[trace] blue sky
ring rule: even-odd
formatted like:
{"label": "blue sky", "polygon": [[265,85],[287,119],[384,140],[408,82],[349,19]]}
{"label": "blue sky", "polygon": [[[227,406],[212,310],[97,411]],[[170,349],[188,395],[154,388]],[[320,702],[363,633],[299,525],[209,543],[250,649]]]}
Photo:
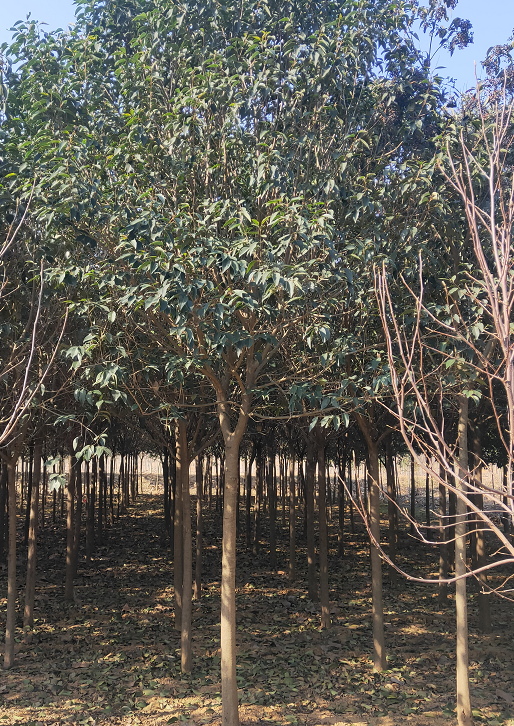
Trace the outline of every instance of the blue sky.
{"label": "blue sky", "polygon": [[[434,65],[445,66],[444,70],[438,71],[443,75],[455,78],[457,90],[465,90],[475,85],[475,77],[474,62],[476,61],[478,74],[481,72],[480,61],[484,59],[488,48],[492,45],[506,42],[514,31],[514,0],[460,0],[454,15],[468,19],[472,22],[475,41],[473,45],[462,51],[457,50],[452,58],[447,52],[440,52]],[[0,0],[0,44],[10,40],[11,35],[8,30],[16,20],[23,20],[30,11],[32,18],[48,23],[47,29],[54,29],[58,27],[65,27],[74,21],[74,11],[73,0]]]}

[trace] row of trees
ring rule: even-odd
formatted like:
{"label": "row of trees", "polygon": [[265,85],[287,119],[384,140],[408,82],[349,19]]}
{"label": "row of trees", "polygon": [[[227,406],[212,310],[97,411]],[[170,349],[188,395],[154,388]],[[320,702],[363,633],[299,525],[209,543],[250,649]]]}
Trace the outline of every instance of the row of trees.
{"label": "row of trees", "polygon": [[[98,460],[99,494],[106,503],[106,454],[158,449],[173,469],[175,591],[181,618],[184,670],[191,668],[192,540],[188,481],[190,462],[221,444],[223,451],[223,527],[221,633],[224,725],[238,724],[235,642],[236,527],[242,441],[278,426],[289,449],[304,465],[310,595],[314,597],[314,484],[317,467],[321,613],[323,626],[329,626],[327,563],[325,457],[328,444],[336,440],[342,483],[348,461],[364,447],[369,479],[369,514],[363,511],[372,540],[374,668],[386,667],[382,609],[379,455],[392,462],[393,432],[400,431],[412,455],[456,502],[455,549],[459,635],[459,723],[471,722],[466,657],[465,534],[467,507],[476,515],[476,559],[486,588],[483,527],[492,530],[511,559],[511,539],[488,518],[486,503],[512,518],[512,267],[510,249],[512,208],[510,87],[502,82],[502,65],[511,61],[506,45],[488,54],[489,88],[455,103],[414,43],[417,23],[452,50],[470,42],[470,25],[447,17],[455,2],[430,3],[374,1],[179,5],[165,0],[120,0],[105,4],[81,1],[73,31],[44,34],[34,22],[20,23],[2,66],[1,182],[5,243],[2,247],[2,446],[11,502],[15,502],[15,466],[24,445],[34,442],[34,477],[49,430],[57,431],[76,460]],[[12,664],[15,606],[15,506],[10,506],[9,587],[6,665]],[[75,563],[74,502],[82,483],[75,473],[68,484],[68,595]],[[501,499],[479,482],[484,461],[506,465],[506,487]],[[396,521],[391,463],[386,481],[390,522]],[[468,459],[467,430],[473,433],[473,464]],[[394,565],[394,537],[387,555]]]}

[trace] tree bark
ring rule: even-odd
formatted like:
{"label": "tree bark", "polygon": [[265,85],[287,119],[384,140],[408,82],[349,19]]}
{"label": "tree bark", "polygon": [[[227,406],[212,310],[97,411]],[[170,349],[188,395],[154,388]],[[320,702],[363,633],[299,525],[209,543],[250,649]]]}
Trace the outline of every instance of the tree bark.
{"label": "tree bark", "polygon": [[321,624],[322,628],[329,628],[331,623],[330,618],[329,592],[328,569],[328,541],[326,507],[326,479],[325,450],[322,432],[318,432],[318,478],[319,500],[319,551],[320,573],[320,593],[321,615]]}
{"label": "tree bark", "polygon": [[270,567],[273,572],[276,568],[276,525],[277,501],[276,480],[274,476],[273,465],[274,454],[272,453],[268,459],[267,476],[267,484],[269,504],[270,539]]}
{"label": "tree bark", "polygon": [[[466,503],[462,496],[458,496],[456,504],[455,533],[455,574],[457,578],[456,585],[456,650],[457,672],[457,717],[459,726],[470,726],[472,719],[469,688],[468,653],[468,633],[466,580],[463,576],[466,572],[466,522],[467,510]],[[468,470],[468,445],[467,438],[468,416],[468,398],[460,394],[459,401],[458,442],[459,450],[459,469],[456,479],[456,487],[460,493],[465,494],[466,490],[465,478]]]}
{"label": "tree bark", "polygon": [[[395,485],[394,466],[391,442],[391,437],[387,436],[385,451],[386,461],[386,477],[388,501],[388,529],[389,557],[392,562],[396,563],[397,532],[396,523],[396,498]],[[397,583],[398,579],[397,571],[393,566],[389,566],[390,585],[394,587]]]}
{"label": "tree bark", "polygon": [[[374,669],[379,672],[387,667],[385,647],[383,608],[382,577],[381,560],[377,546],[372,540],[371,548],[372,592],[373,638],[374,648],[373,653]],[[368,451],[368,471],[370,482],[370,528],[372,536],[376,542],[380,544],[380,506],[378,445],[373,438],[369,422],[361,414],[356,414],[357,421],[366,440]]]}
{"label": "tree bark", "polygon": [[179,448],[178,433],[176,431],[176,475],[175,498],[174,527],[174,588],[175,610],[175,629],[181,632],[182,628],[182,604],[183,592],[182,592],[184,576],[183,575],[183,496],[182,487],[184,479],[182,468],[183,459],[179,455],[178,446]]}
{"label": "tree bark", "polygon": [[203,534],[203,459],[197,456],[196,465],[196,495],[197,499],[196,504],[197,515],[196,520],[196,553],[195,570],[194,593],[194,597],[197,601],[201,599],[202,579]]}
{"label": "tree bark", "polygon": [[70,456],[70,470],[67,491],[67,509],[66,532],[66,558],[65,581],[65,600],[69,602],[74,600],[73,594],[74,558],[74,509],[75,487],[76,465],[76,460],[74,456]]}
{"label": "tree bark", "polygon": [[12,456],[7,464],[8,476],[9,518],[9,541],[8,564],[8,587],[4,662],[4,668],[8,669],[14,664],[15,625],[17,589],[16,584],[16,468],[16,464],[17,456]]}
{"label": "tree bark", "polygon": [[308,596],[310,600],[314,602],[318,600],[316,576],[315,543],[314,520],[314,491],[316,464],[317,462],[315,450],[315,443],[312,435],[309,435],[309,440],[307,446],[306,471],[305,474],[305,497],[307,536],[308,585]]}
{"label": "tree bark", "polygon": [[[479,628],[482,633],[486,634],[491,632],[490,595],[487,589],[487,573],[484,571],[478,574],[478,579],[479,591],[478,595],[479,617]],[[487,564],[487,552],[485,535],[486,529],[485,521],[477,517],[478,520],[474,526],[476,529],[474,540],[475,548],[475,566],[479,569],[483,567]],[[474,483],[477,488],[481,490],[483,481],[482,476],[483,465],[482,464],[482,443],[480,426],[475,425],[474,430],[473,442],[474,464]],[[478,508],[483,511],[484,505],[484,498],[483,494],[480,490],[475,496],[475,502]]]}
{"label": "tree bark", "polygon": [[448,556],[449,550],[447,540],[447,534],[448,530],[446,529],[447,519],[446,515],[447,511],[447,506],[446,487],[444,483],[446,474],[441,464],[439,474],[441,480],[439,484],[439,536],[440,540],[439,551],[439,573],[438,602],[439,608],[442,609],[447,603],[447,598],[448,586],[443,580],[448,578],[449,564]]}
{"label": "tree bark", "polygon": [[295,482],[295,477],[294,466],[295,468],[294,456],[291,456],[289,474],[289,567],[288,576],[291,583],[296,579],[296,499],[295,495],[296,491]]}
{"label": "tree bark", "polygon": [[6,529],[6,517],[8,493],[8,472],[7,465],[2,462],[1,465],[0,490],[0,561],[3,561],[5,549]]}
{"label": "tree bark", "polygon": [[187,440],[187,427],[186,420],[177,420],[177,458],[180,463],[182,499],[183,564],[182,571],[183,576],[182,589],[181,616],[181,671],[186,673],[191,671],[192,665],[191,630],[192,608],[192,544],[191,521],[190,486],[189,477],[189,460]]}
{"label": "tree bark", "polygon": [[221,646],[222,712],[223,726],[239,726],[237,685],[236,672],[236,613],[235,590],[236,550],[236,515],[237,493],[237,469],[239,465],[239,443],[237,439],[226,444],[225,451],[225,487],[223,517],[222,574],[221,603]]}
{"label": "tree bark", "polygon": [[25,604],[24,611],[24,626],[33,627],[34,623],[34,607],[36,572],[37,540],[38,520],[39,490],[41,471],[42,444],[41,440],[36,440],[33,453],[33,466],[32,491],[30,515],[28,535],[28,554],[26,578]]}
{"label": "tree bark", "polygon": [[77,461],[76,470],[76,506],[74,532],[73,557],[73,575],[75,578],[78,570],[78,564],[80,548],[82,509],[82,480],[81,463]]}

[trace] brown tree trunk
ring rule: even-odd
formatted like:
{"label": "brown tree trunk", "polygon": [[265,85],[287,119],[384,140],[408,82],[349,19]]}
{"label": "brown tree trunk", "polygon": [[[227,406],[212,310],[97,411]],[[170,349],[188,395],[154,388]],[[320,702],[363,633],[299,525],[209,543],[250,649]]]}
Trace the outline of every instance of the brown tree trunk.
{"label": "brown tree trunk", "polygon": [[337,484],[338,506],[338,557],[344,557],[344,530],[345,508],[345,492],[346,470],[346,454],[344,454],[342,459],[339,463],[338,470]]}
{"label": "brown tree trunk", "polygon": [[236,550],[236,516],[237,494],[237,470],[239,466],[239,441],[234,439],[225,444],[225,487],[223,517],[222,574],[221,601],[221,669],[222,691],[222,712],[223,726],[239,726],[237,685],[236,672],[236,613],[235,590]]}
{"label": "brown tree trunk", "polygon": [[74,509],[75,487],[76,465],[76,460],[74,456],[70,456],[70,470],[67,491],[67,509],[66,532],[66,559],[65,582],[65,601],[73,601],[74,597],[73,588],[74,564]]}
{"label": "brown tree trunk", "polygon": [[[457,672],[457,717],[459,726],[470,726],[472,719],[469,688],[468,653],[468,633],[466,579],[462,577],[466,574],[466,526],[467,506],[462,497],[458,495],[456,505],[455,536],[455,574],[457,579],[455,596],[456,604],[456,650]],[[468,416],[468,397],[461,395],[459,401],[458,443],[459,447],[459,471],[456,477],[456,488],[464,495],[466,491],[465,477],[468,470],[468,447],[467,438]]]}
{"label": "brown tree trunk", "polygon": [[31,505],[28,536],[28,554],[26,578],[25,604],[24,611],[24,627],[28,627],[32,628],[34,624],[34,606],[36,574],[37,539],[38,519],[39,490],[41,471],[42,444],[41,440],[37,440],[34,447],[33,454],[33,467],[32,488]]}
{"label": "brown tree trunk", "polygon": [[289,567],[288,576],[291,583],[296,579],[296,496],[295,498],[296,491],[294,466],[295,468],[294,456],[291,456],[289,474]]}
{"label": "brown tree trunk", "polygon": [[99,459],[99,475],[98,498],[97,530],[97,536],[98,544],[102,546],[103,540],[103,516],[104,502],[106,478],[105,463],[105,454],[102,454]]}
{"label": "brown tree trunk", "polygon": [[[487,571],[478,573],[478,579],[479,591],[478,595],[479,617],[479,627],[482,633],[486,634],[491,632],[490,597],[487,585]],[[487,553],[485,536],[486,530],[485,522],[481,519],[473,516],[473,519],[478,519],[475,525],[476,529],[474,540],[475,551],[474,558],[474,566],[479,569],[487,565]],[[480,426],[475,425],[474,430],[473,442],[474,464],[474,484],[480,490],[482,487],[482,473],[483,469],[482,460],[482,443]],[[478,508],[483,511],[484,505],[484,494],[480,491],[475,494],[475,502]]]}
{"label": "brown tree trunk", "polygon": [[438,602],[439,608],[442,609],[447,603],[448,586],[445,581],[448,577],[449,566],[448,555],[448,545],[447,541],[448,535],[448,529],[446,528],[447,520],[447,505],[446,488],[444,481],[446,477],[446,473],[440,465],[439,476],[441,480],[439,483],[439,536],[440,540],[439,551],[439,573]]}
{"label": "brown tree trunk", "polygon": [[177,420],[176,434],[177,448],[177,459],[180,465],[182,501],[182,528],[183,540],[182,559],[183,563],[182,572],[183,579],[182,583],[181,616],[181,671],[186,673],[191,671],[192,665],[191,631],[192,609],[192,543],[190,489],[189,474],[189,460],[187,440],[187,427],[186,420]]}
{"label": "brown tree trunk", "polygon": [[330,618],[329,590],[328,571],[328,541],[326,507],[326,474],[324,438],[321,432],[318,431],[318,478],[319,500],[319,551],[320,573],[320,593],[321,615],[321,624],[322,628],[329,628],[331,623]]}
{"label": "brown tree trunk", "polygon": [[8,474],[7,465],[2,462],[1,465],[0,488],[0,561],[4,560],[6,533],[6,517],[8,493]]}
{"label": "brown tree trunk", "polygon": [[179,458],[179,449],[178,433],[177,431],[176,442],[176,474],[175,497],[174,528],[174,588],[175,610],[175,629],[181,632],[182,628],[182,591],[184,578],[183,571],[183,494],[182,489],[184,478],[184,474],[182,470],[183,459]]}
{"label": "brown tree trunk", "polygon": [[245,498],[246,515],[245,530],[245,541],[247,550],[249,550],[251,546],[251,521],[252,479],[252,469],[257,450],[255,444],[252,447],[252,451],[247,472],[245,488],[246,493]]}
{"label": "brown tree trunk", "polygon": [[195,571],[194,594],[195,600],[200,600],[201,596],[202,582],[203,526],[203,513],[202,509],[203,505],[203,459],[199,456],[196,461],[196,495],[197,499],[196,504],[197,515],[196,522],[196,554]]}
{"label": "brown tree trunk", "polygon": [[259,554],[260,544],[260,529],[261,507],[263,488],[263,453],[262,446],[260,443],[257,447],[256,460],[256,487],[254,507],[254,526],[253,553],[256,557]]}
{"label": "brown tree trunk", "polygon": [[273,571],[276,569],[276,526],[277,500],[276,481],[274,475],[273,467],[274,453],[269,457],[267,471],[267,484],[269,504],[270,538],[270,566]]}
{"label": "brown tree trunk", "polygon": [[416,518],[415,500],[416,494],[415,469],[415,463],[414,456],[411,455],[410,478],[410,515],[411,519],[410,530],[411,536],[415,536],[416,534],[415,522]]}
{"label": "brown tree trunk", "polygon": [[385,647],[383,608],[382,577],[381,560],[377,544],[380,544],[380,501],[379,478],[379,464],[378,445],[373,438],[370,423],[361,415],[356,413],[356,418],[367,443],[368,453],[368,471],[370,482],[370,526],[371,534],[375,542],[371,542],[372,597],[374,654],[373,658],[375,671],[382,671],[387,667]]}
{"label": "brown tree trunk", "polygon": [[73,556],[73,576],[76,577],[78,566],[80,547],[81,531],[82,509],[82,481],[81,462],[77,462],[76,467],[76,507],[74,533]]}
{"label": "brown tree trunk", "polygon": [[14,660],[15,628],[17,591],[16,580],[16,468],[17,456],[12,456],[7,463],[8,475],[9,519],[8,583],[5,644],[4,661],[4,668],[8,669],[13,666]]}
{"label": "brown tree trunk", "polygon": [[[396,563],[397,532],[396,523],[396,498],[395,485],[394,466],[391,443],[391,437],[387,436],[385,451],[386,461],[386,475],[388,502],[388,529],[389,557],[392,563]],[[393,566],[389,566],[389,572],[390,582],[393,587],[397,584],[398,574],[396,570]]]}
{"label": "brown tree trunk", "polygon": [[24,546],[28,547],[29,529],[32,499],[33,485],[33,476],[34,454],[34,445],[32,441],[29,447],[28,475],[27,478],[27,494],[25,515],[24,538]]}
{"label": "brown tree trunk", "polygon": [[315,475],[317,459],[315,451],[315,443],[311,434],[309,437],[307,448],[307,452],[305,478],[305,502],[306,512],[308,577],[308,596],[310,600],[314,602],[318,600],[318,595],[316,577],[315,542],[314,519],[314,495]]}
{"label": "brown tree trunk", "polygon": [[[382,580],[381,558],[377,546],[372,542],[371,549],[372,583],[373,629],[374,651],[374,669],[380,671],[387,668],[385,647],[383,609]],[[380,543],[380,506],[378,478],[379,474],[379,468],[378,445],[368,442],[369,464],[369,472],[371,481],[370,496],[370,526],[372,534],[377,543]]]}

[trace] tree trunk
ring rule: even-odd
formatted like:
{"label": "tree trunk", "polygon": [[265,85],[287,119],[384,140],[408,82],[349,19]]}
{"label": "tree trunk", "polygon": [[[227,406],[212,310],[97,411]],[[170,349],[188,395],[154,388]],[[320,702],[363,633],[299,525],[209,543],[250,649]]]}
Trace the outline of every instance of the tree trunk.
{"label": "tree trunk", "polygon": [[254,507],[254,528],[253,553],[256,557],[259,554],[260,542],[260,528],[261,506],[263,487],[263,455],[262,446],[259,444],[257,448],[256,459],[256,489]]}
{"label": "tree trunk", "polygon": [[416,494],[415,471],[415,463],[414,456],[411,455],[410,480],[410,515],[411,519],[410,530],[411,536],[415,536],[416,534],[415,522],[416,518],[415,499]]}
{"label": "tree trunk", "polygon": [[187,441],[187,427],[186,420],[177,420],[176,436],[177,446],[177,459],[180,464],[182,501],[183,566],[182,571],[183,578],[182,587],[181,618],[181,671],[187,673],[191,671],[192,665],[191,630],[192,608],[192,548],[191,515],[188,448]]}
{"label": "tree trunk", "polygon": [[174,588],[175,610],[175,629],[182,632],[182,599],[183,595],[182,591],[184,578],[183,571],[183,496],[182,487],[184,479],[184,474],[182,470],[183,459],[179,457],[179,449],[178,432],[177,430],[176,441],[176,474],[175,497],[174,530]]}
{"label": "tree trunk", "polygon": [[[381,558],[377,546],[372,542],[371,547],[372,591],[373,625],[374,655],[374,669],[380,671],[387,668],[384,633]],[[380,518],[379,467],[378,447],[374,442],[368,441],[368,449],[370,484],[370,525],[372,536],[380,544]]]}
{"label": "tree trunk", "polygon": [[252,451],[247,472],[245,488],[246,494],[245,501],[246,511],[245,534],[245,541],[247,550],[249,550],[251,546],[251,515],[252,469],[257,450],[255,444],[252,447]]}
{"label": "tree trunk", "polygon": [[28,554],[26,578],[25,606],[24,611],[24,627],[28,627],[32,628],[34,624],[34,609],[36,570],[37,539],[38,519],[39,489],[41,474],[42,440],[37,440],[34,447],[33,454],[33,466],[32,491],[30,515],[28,535]]}
{"label": "tree trunk", "polygon": [[74,600],[73,594],[74,556],[74,509],[75,487],[76,461],[75,456],[70,456],[70,470],[67,491],[67,509],[66,532],[66,559],[65,582],[65,600],[69,602]]}
{"label": "tree trunk", "polygon": [[328,541],[326,507],[326,474],[324,442],[322,433],[318,431],[318,478],[319,500],[319,550],[320,572],[320,593],[321,615],[321,624],[322,628],[330,628],[330,617],[329,592],[328,571]]}
{"label": "tree trunk", "polygon": [[16,582],[16,470],[16,462],[17,456],[12,456],[7,464],[8,474],[9,518],[9,540],[8,563],[8,587],[6,621],[6,627],[4,661],[4,668],[8,669],[14,664],[15,625],[17,589]]}
{"label": "tree trunk", "polygon": [[31,510],[33,486],[33,476],[34,454],[34,445],[32,442],[29,447],[29,451],[27,493],[25,517],[24,536],[24,546],[28,547],[29,531]]}
{"label": "tree trunk", "polygon": [[201,599],[202,577],[202,561],[203,539],[203,513],[202,509],[203,489],[203,459],[198,457],[196,461],[196,495],[197,499],[196,504],[197,515],[196,520],[196,555],[195,570],[194,597],[197,601]]}
{"label": "tree trunk", "polygon": [[[394,466],[391,443],[391,437],[388,436],[386,442],[386,449],[385,453],[386,461],[386,475],[388,502],[388,529],[389,557],[392,562],[396,563],[397,532],[396,523],[396,498],[395,485]],[[397,584],[398,576],[397,570],[393,566],[389,566],[389,572],[390,582],[393,587]]]}
{"label": "tree trunk", "polygon": [[225,444],[225,486],[223,516],[222,573],[221,600],[221,669],[222,691],[222,720],[223,726],[239,726],[237,683],[236,674],[236,612],[235,589],[236,553],[236,516],[238,471],[239,463],[239,446],[240,440],[234,438]]}
{"label": "tree trunk", "polygon": [[78,566],[80,548],[81,530],[82,508],[82,481],[81,462],[77,462],[76,469],[76,507],[74,533],[73,556],[73,576],[76,577]]}
{"label": "tree trunk", "polygon": [[[490,595],[487,589],[487,573],[485,571],[478,574],[478,579],[479,591],[478,596],[479,618],[479,628],[482,633],[486,634],[491,632]],[[485,522],[478,517],[475,525],[476,529],[474,540],[475,549],[474,566],[479,569],[487,565],[487,553],[485,536],[486,528]],[[474,431],[473,442],[474,464],[474,483],[479,491],[482,487],[482,444],[481,431],[479,426],[475,424]],[[484,505],[484,499],[483,494],[480,490],[474,497],[477,507],[483,511]]]}
{"label": "tree trunk", "polygon": [[6,463],[1,463],[0,492],[0,561],[4,560],[6,532],[6,516],[8,492],[8,471]]}
{"label": "tree trunk", "polygon": [[270,567],[273,572],[276,568],[276,526],[277,500],[276,481],[274,476],[273,465],[274,453],[268,458],[267,477],[267,484],[269,504],[270,538]]}
{"label": "tree trunk", "polygon": [[345,489],[346,467],[346,455],[344,455],[338,466],[337,490],[338,496],[338,556],[343,558],[344,552],[344,528],[345,506]]}
{"label": "tree trunk", "polygon": [[295,477],[294,466],[295,468],[294,456],[291,455],[289,475],[289,573],[289,582],[293,583],[296,578],[296,499],[295,495],[296,491],[295,482]]}
{"label": "tree trunk", "polygon": [[438,603],[440,610],[447,604],[447,599],[448,585],[442,581],[448,578],[449,562],[448,558],[449,550],[447,540],[447,536],[448,529],[446,528],[447,520],[446,514],[447,508],[446,487],[444,481],[446,477],[446,473],[441,465],[440,467],[439,476],[441,480],[439,484],[439,535],[440,539],[439,552],[439,574]]}
{"label": "tree trunk", "polygon": [[308,585],[308,596],[311,601],[317,601],[318,597],[316,578],[315,543],[314,520],[314,482],[317,461],[315,450],[315,442],[310,434],[307,449],[306,467],[305,478],[305,497],[307,536]]}
{"label": "tree trunk", "polygon": [[[457,578],[456,585],[456,650],[457,672],[457,717],[459,726],[470,726],[472,722],[469,687],[468,656],[468,631],[466,585],[466,580],[463,576],[466,572],[466,524],[467,508],[462,496],[458,496],[456,504],[455,535],[455,574]],[[458,443],[459,447],[459,470],[456,479],[456,489],[464,495],[466,491],[465,477],[468,470],[468,448],[467,437],[468,415],[468,398],[460,394],[459,399]]]}
{"label": "tree trunk", "polygon": [[105,464],[105,454],[102,454],[99,459],[99,475],[98,498],[97,530],[97,536],[98,544],[102,546],[103,540],[103,516],[104,500],[106,479]]}

